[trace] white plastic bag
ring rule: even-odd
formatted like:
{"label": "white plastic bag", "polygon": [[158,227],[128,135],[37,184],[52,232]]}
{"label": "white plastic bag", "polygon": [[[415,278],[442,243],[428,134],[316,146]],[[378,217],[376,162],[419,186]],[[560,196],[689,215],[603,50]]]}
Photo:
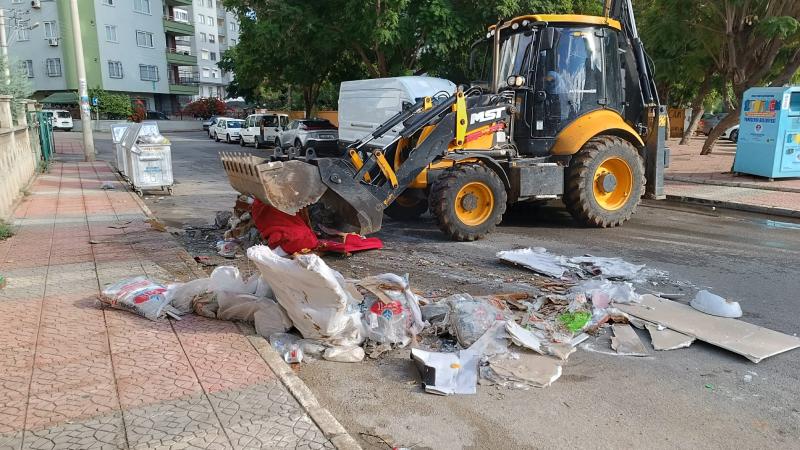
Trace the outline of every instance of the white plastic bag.
{"label": "white plastic bag", "polygon": [[115,308],[134,312],[151,320],[156,320],[163,316],[164,310],[169,304],[166,294],[167,288],[144,277],[137,277],[122,280],[107,287],[101,292],[100,298],[101,302]]}
{"label": "white plastic bag", "polygon": [[339,362],[359,362],[364,359],[365,353],[362,347],[356,346],[337,346],[326,349],[323,354],[323,358],[330,361]]}
{"label": "white plastic bag", "polygon": [[426,324],[422,319],[418,296],[411,291],[407,278],[392,274],[385,274],[363,279],[356,283],[364,296],[364,308],[363,323],[367,338],[378,343],[394,344],[404,347],[411,341],[412,337],[420,333]]}
{"label": "white plastic bag", "polygon": [[465,348],[469,347],[485,334],[488,329],[498,320],[504,320],[502,312],[493,305],[487,302],[475,299],[468,294],[456,294],[444,299],[451,305],[452,313],[450,316],[451,324],[454,333],[460,345]]}
{"label": "white plastic bag", "polygon": [[263,278],[273,290],[276,300],[286,311],[289,317],[304,338],[317,339],[332,345],[359,345],[363,340],[363,332],[361,322],[361,314],[357,307],[361,300],[354,297],[357,293],[354,288],[346,283],[342,275],[332,269],[318,256],[313,254],[297,255],[294,259],[282,257],[266,246],[259,245],[248,248],[247,255],[259,269]]}

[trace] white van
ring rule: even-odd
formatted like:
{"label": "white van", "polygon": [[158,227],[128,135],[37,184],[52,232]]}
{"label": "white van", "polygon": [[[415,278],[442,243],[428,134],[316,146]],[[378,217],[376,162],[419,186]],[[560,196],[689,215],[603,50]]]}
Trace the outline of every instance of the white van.
{"label": "white van", "polygon": [[261,113],[259,114],[251,114],[246,118],[240,134],[240,145],[244,146],[249,144],[253,144],[255,148],[268,147],[274,147],[281,131],[285,130],[289,122],[289,118],[287,114],[270,113]]}
{"label": "white van", "polygon": [[73,127],[73,122],[71,116],[69,112],[65,110],[42,110],[43,113],[48,116],[52,125],[53,129],[58,129],[67,131],[71,131]]}
{"label": "white van", "polygon": [[[363,138],[392,116],[401,111],[404,102],[414,104],[421,98],[442,93],[448,96],[455,92],[457,85],[445,79],[422,76],[406,76],[401,77],[347,81],[341,83],[338,105],[339,140],[342,147]],[[388,144],[396,137],[396,133],[403,128],[401,124],[371,143],[377,146],[383,146]]]}

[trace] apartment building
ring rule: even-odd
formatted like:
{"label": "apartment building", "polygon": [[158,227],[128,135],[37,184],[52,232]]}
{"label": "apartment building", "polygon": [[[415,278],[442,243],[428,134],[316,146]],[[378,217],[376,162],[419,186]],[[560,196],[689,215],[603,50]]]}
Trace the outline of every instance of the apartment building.
{"label": "apartment building", "polygon": [[[79,0],[79,12],[88,86],[128,94],[132,99],[141,101],[147,109],[175,113],[198,95],[225,97],[230,75],[222,73],[216,64],[221,54],[231,43],[228,36],[235,33],[233,44],[238,40],[238,24],[233,16],[225,11],[220,1],[210,0],[187,0]],[[7,25],[10,60],[24,69],[33,86],[36,99],[70,98],[63,93],[79,88],[75,73],[74,45],[69,0],[0,0],[0,6],[17,18]],[[202,23],[196,24],[193,18],[203,10]]]}
{"label": "apartment building", "polygon": [[235,16],[230,12],[225,10],[222,0],[193,0],[191,10],[195,28],[194,43],[192,50],[198,58],[199,91],[197,97],[217,97],[223,99],[227,97],[227,86],[231,81],[233,74],[220,70],[217,64],[225,50],[236,45],[239,39],[239,24]]}

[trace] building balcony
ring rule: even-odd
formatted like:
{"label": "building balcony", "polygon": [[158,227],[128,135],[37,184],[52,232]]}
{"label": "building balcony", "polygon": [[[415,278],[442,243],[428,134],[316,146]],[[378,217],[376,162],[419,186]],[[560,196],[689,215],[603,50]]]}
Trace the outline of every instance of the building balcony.
{"label": "building balcony", "polygon": [[226,31],[226,27],[223,25],[219,26],[218,27],[218,35],[222,36],[226,36],[227,35]]}
{"label": "building balcony", "polygon": [[172,48],[166,47],[166,59],[168,64],[172,64],[180,66],[197,66],[197,56],[192,54],[188,51],[183,50],[179,50]]}
{"label": "building balcony", "polygon": [[178,71],[176,76],[171,70],[168,78],[169,90],[170,94],[185,95],[197,95],[199,92],[199,74],[195,72]]}
{"label": "building balcony", "polygon": [[164,3],[168,6],[192,6],[192,0],[165,0],[166,1]]}
{"label": "building balcony", "polygon": [[190,22],[182,20],[175,20],[175,16],[164,16],[163,20],[163,24],[165,32],[181,36],[194,36],[195,32],[194,25]]}

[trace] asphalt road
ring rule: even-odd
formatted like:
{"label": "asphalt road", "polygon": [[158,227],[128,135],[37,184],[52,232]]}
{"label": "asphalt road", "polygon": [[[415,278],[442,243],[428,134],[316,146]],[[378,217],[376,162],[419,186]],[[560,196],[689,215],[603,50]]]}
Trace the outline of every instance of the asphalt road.
{"label": "asphalt road", "polygon": [[[424,393],[405,349],[376,361],[354,364],[319,361],[302,364],[299,374],[321,401],[366,448],[386,448],[386,444],[419,448],[688,448],[773,447],[798,448],[800,440],[800,349],[754,364],[733,353],[696,341],[689,349],[653,353],[647,358],[621,357],[578,350],[564,366],[564,375],[549,388],[525,391],[479,385],[478,395],[442,397]],[[349,278],[386,272],[409,273],[413,288],[435,294],[512,292],[524,286],[529,273],[499,263],[494,254],[500,250],[538,245],[567,256],[589,253],[617,257],[670,273],[667,282],[640,288],[693,295],[701,287],[742,303],[743,320],[789,334],[800,333],[800,276],[800,226],[778,218],[660,202],[645,203],[630,222],[617,229],[580,229],[559,206],[534,211],[516,210],[492,236],[474,243],[447,242],[428,217],[412,224],[387,221],[380,234],[386,248],[345,258],[326,257],[326,261]],[[174,197],[146,197],[147,203],[160,218],[172,226],[211,223],[217,210],[230,209],[235,197],[218,162],[217,151],[240,149],[208,140],[199,133],[171,134],[176,185]],[[648,347],[649,337],[639,334]]]}

